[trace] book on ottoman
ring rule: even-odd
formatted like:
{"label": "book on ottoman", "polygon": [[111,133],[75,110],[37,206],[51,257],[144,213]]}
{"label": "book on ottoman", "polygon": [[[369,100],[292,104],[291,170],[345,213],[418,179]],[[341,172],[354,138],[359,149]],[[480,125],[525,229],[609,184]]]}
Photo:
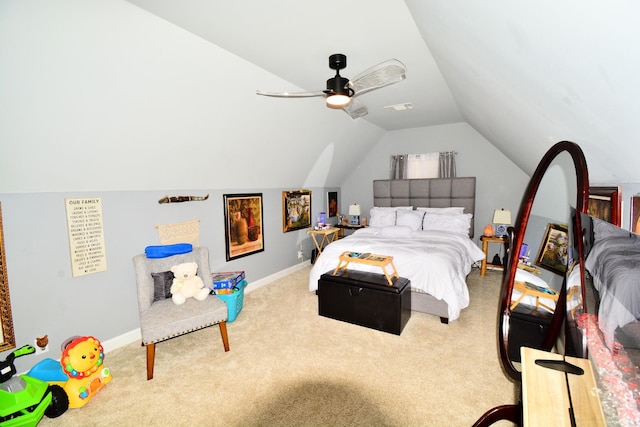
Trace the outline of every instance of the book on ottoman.
{"label": "book on ottoman", "polygon": [[330,271],[322,275],[318,283],[318,301],[319,315],[395,334],[400,335],[411,315],[411,302],[410,281],[406,278],[394,278],[390,286],[385,275],[346,269],[337,271],[335,275]]}

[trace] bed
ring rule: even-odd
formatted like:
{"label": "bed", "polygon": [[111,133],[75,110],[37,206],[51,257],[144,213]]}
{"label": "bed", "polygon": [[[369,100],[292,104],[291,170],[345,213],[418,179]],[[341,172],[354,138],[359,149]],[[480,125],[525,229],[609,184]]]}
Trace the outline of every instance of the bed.
{"label": "bed", "polygon": [[[374,206],[371,211],[370,226],[326,246],[316,261],[309,276],[309,290],[317,291],[318,280],[322,274],[335,269],[340,253],[348,251],[389,255],[394,256],[394,263],[399,274],[411,280],[411,298],[412,310],[439,316],[443,323],[456,320],[469,303],[469,295],[466,283],[466,277],[474,263],[483,259],[485,255],[471,239],[473,235],[473,216],[475,208],[475,177],[445,178],[398,180],[377,180],[373,182]],[[349,268],[365,271],[380,272],[374,265],[353,264]]]}
{"label": "bed", "polygon": [[585,267],[591,276],[593,285],[597,293],[597,303],[598,325],[603,334],[605,342],[610,348],[617,334],[617,339],[623,337],[625,347],[640,348],[640,288],[640,236],[634,234],[593,217],[593,244],[585,260]]}

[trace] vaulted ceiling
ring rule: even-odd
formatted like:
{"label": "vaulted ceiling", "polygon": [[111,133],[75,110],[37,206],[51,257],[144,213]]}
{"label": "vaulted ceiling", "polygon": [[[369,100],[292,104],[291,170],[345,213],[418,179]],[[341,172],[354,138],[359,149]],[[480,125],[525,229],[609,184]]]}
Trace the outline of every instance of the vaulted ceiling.
{"label": "vaulted ceiling", "polygon": [[[638,112],[640,57],[638,52],[640,4],[632,2],[564,1],[503,1],[481,2],[466,0],[327,0],[311,2],[294,0],[263,1],[241,0],[230,2],[203,0],[127,0],[282,78],[286,82],[279,87],[253,87],[251,82],[234,80],[232,68],[224,85],[237,85],[238,90],[305,91],[324,89],[325,81],[334,75],[328,67],[328,56],[336,52],[348,55],[347,68],[340,73],[348,78],[385,59],[396,58],[407,66],[407,80],[358,97],[368,106],[369,114],[361,118],[388,130],[411,128],[466,121],[527,173],[532,173],[538,161],[549,147],[559,140],[573,140],[581,145],[587,158],[592,182],[605,183],[640,182],[640,176],[632,152],[639,129]],[[411,102],[413,110],[393,111],[383,107]],[[282,103],[296,103],[300,100],[272,98],[273,109]],[[326,108],[318,97],[318,109]]]}

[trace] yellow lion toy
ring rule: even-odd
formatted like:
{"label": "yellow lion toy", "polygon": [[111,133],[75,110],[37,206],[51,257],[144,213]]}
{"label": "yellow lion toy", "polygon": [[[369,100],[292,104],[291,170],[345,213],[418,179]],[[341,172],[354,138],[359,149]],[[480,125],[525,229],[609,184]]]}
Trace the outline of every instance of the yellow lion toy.
{"label": "yellow lion toy", "polygon": [[99,340],[91,336],[75,337],[71,342],[67,344],[63,350],[60,363],[63,371],[69,378],[63,387],[68,396],[70,408],[78,408],[84,406],[89,400],[96,393],[112,380],[112,376],[110,370],[103,365],[104,357],[104,350]]}

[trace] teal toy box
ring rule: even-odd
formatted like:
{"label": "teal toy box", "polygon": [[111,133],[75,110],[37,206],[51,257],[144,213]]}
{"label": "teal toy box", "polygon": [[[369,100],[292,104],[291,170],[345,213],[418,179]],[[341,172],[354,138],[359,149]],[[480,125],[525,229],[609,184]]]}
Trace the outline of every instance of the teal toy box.
{"label": "teal toy box", "polygon": [[237,317],[243,307],[244,299],[244,289],[248,284],[246,280],[242,280],[234,287],[232,293],[220,293],[221,290],[216,291],[216,296],[227,304],[228,312],[228,317],[227,322],[233,322]]}

